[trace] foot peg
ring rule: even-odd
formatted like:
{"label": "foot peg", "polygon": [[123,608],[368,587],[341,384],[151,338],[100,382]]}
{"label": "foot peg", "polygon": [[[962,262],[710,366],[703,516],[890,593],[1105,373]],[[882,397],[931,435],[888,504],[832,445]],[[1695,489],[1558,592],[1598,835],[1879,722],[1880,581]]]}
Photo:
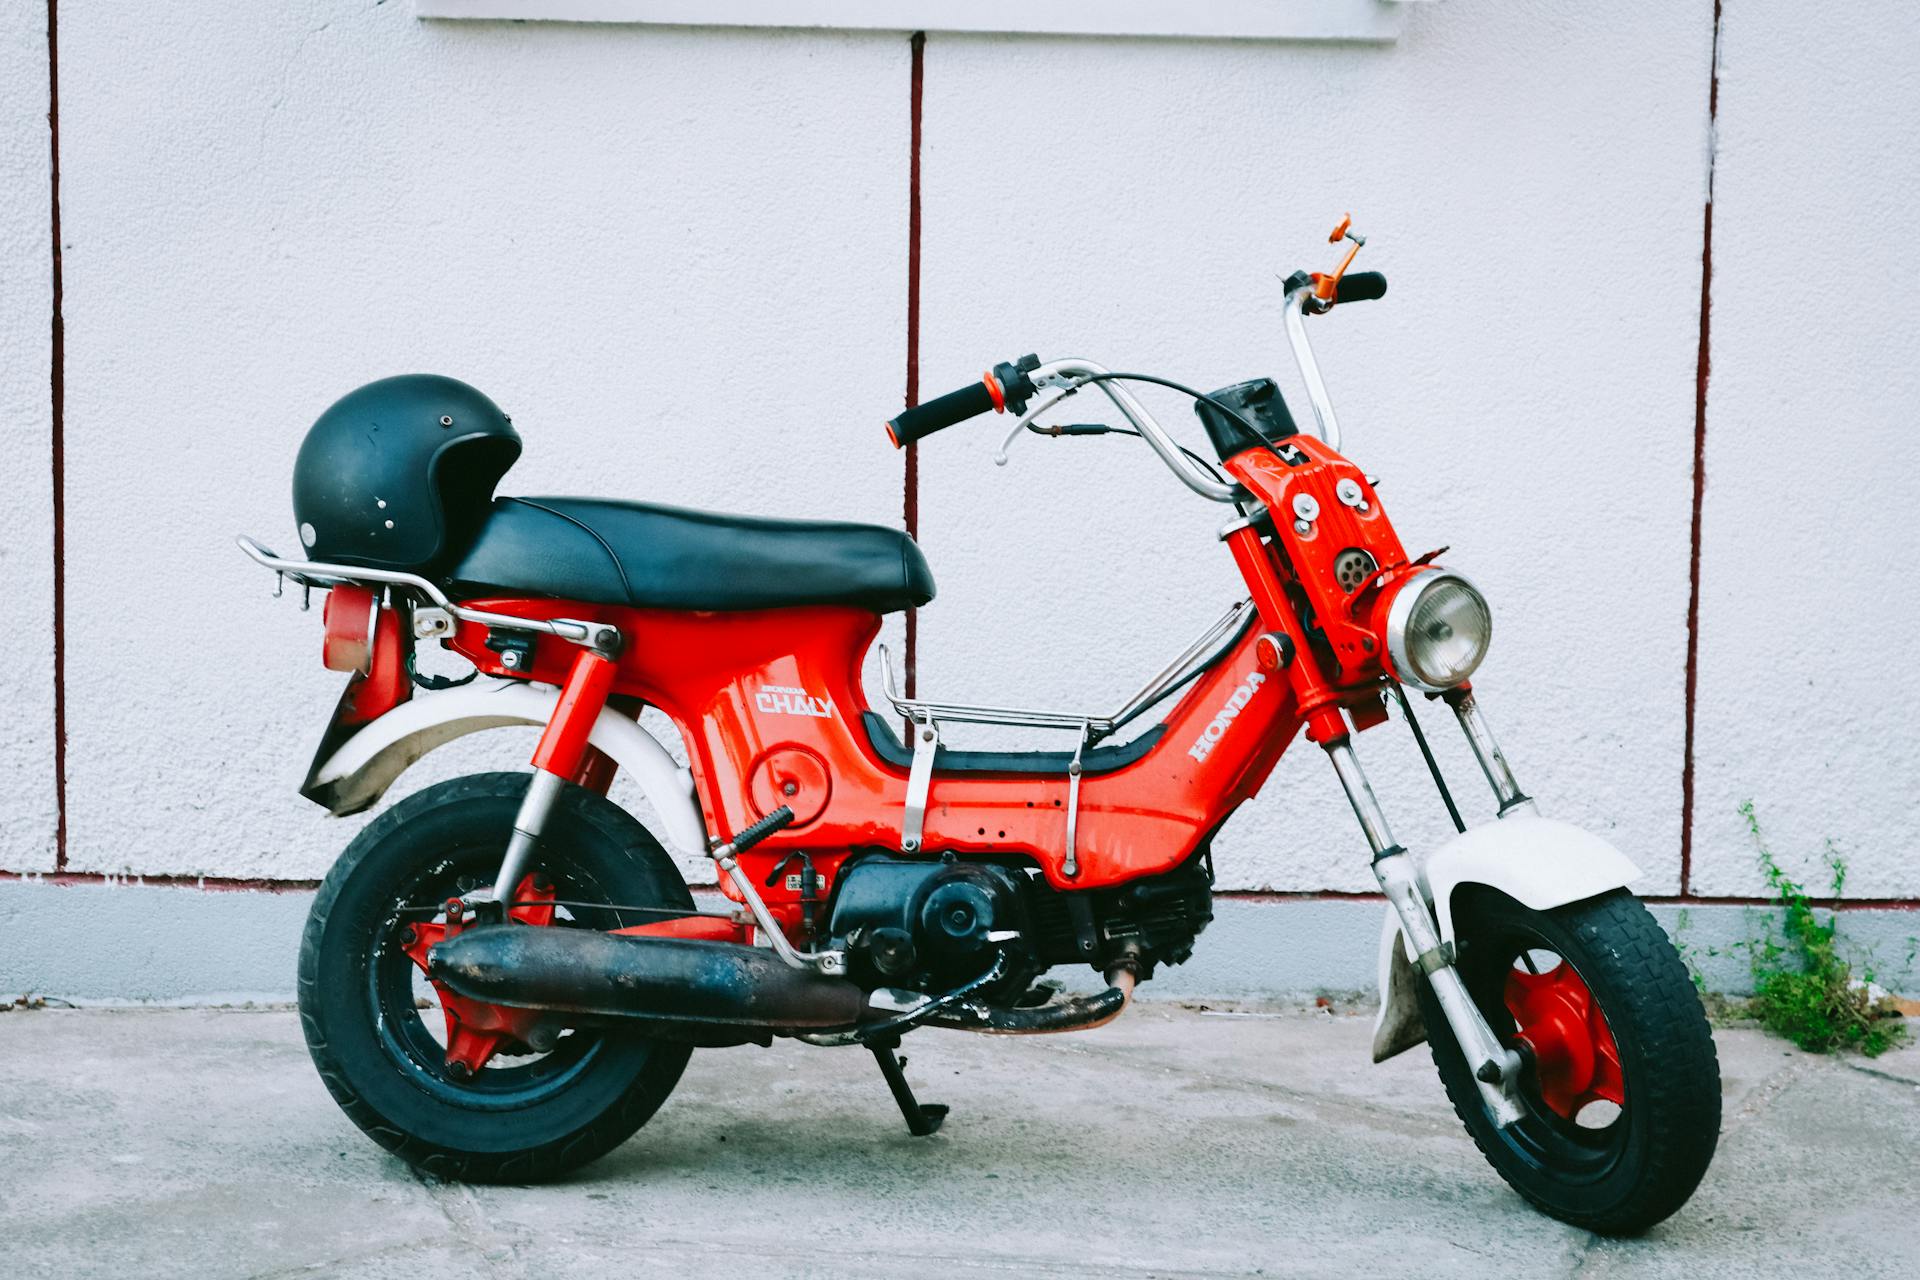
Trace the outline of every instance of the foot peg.
{"label": "foot peg", "polygon": [[894,1051],[900,1042],[896,1039],[888,1042],[876,1042],[868,1044],[913,1136],[929,1136],[938,1131],[949,1112],[947,1105],[919,1103],[904,1075],[904,1059],[897,1057]]}

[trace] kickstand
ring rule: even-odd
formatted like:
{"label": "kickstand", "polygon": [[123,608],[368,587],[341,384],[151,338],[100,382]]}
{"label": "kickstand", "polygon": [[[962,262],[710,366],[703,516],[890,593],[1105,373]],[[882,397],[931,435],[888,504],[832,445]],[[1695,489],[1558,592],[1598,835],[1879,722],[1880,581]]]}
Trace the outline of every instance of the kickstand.
{"label": "kickstand", "polygon": [[899,1046],[899,1039],[872,1042],[868,1045],[878,1064],[913,1136],[929,1136],[938,1131],[950,1110],[945,1104],[919,1104],[904,1074],[904,1059],[897,1057],[894,1051]]}

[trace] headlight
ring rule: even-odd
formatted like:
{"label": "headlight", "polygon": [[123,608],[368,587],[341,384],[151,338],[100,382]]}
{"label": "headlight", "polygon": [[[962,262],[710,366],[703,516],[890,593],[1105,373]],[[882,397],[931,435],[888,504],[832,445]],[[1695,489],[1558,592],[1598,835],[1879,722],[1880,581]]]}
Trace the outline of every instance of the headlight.
{"label": "headlight", "polygon": [[1395,595],[1385,626],[1388,648],[1395,674],[1405,683],[1432,690],[1448,689],[1469,678],[1483,660],[1491,639],[1491,614],[1483,595],[1463,577],[1445,570],[1419,574]]}

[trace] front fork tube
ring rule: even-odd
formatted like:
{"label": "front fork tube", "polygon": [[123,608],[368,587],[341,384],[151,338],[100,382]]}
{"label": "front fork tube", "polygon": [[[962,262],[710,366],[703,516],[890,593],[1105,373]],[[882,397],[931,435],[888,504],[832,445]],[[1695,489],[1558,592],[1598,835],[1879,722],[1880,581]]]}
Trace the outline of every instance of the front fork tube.
{"label": "front fork tube", "polygon": [[1373,853],[1372,869],[1384,895],[1396,913],[1414,956],[1414,963],[1426,976],[1456,1039],[1473,1068],[1476,1081],[1495,1123],[1503,1127],[1522,1118],[1510,1092],[1521,1065],[1518,1053],[1502,1045],[1471,998],[1455,966],[1452,949],[1443,943],[1432,911],[1422,890],[1411,855],[1395,841],[1386,817],[1346,737],[1331,738],[1324,745]]}
{"label": "front fork tube", "polygon": [[510,910],[515,889],[531,864],[546,825],[568,781],[581,775],[589,751],[592,729],[611,692],[616,665],[610,656],[591,650],[582,650],[572,667],[553,714],[531,759],[535,770],[527,792],[517,812],[508,846],[492,889],[493,899]]}
{"label": "front fork tube", "polygon": [[1509,765],[1478,706],[1470,689],[1454,689],[1443,696],[1451,707],[1485,776],[1499,803],[1498,816],[1503,818],[1514,812],[1537,813],[1536,803],[1521,790]]}

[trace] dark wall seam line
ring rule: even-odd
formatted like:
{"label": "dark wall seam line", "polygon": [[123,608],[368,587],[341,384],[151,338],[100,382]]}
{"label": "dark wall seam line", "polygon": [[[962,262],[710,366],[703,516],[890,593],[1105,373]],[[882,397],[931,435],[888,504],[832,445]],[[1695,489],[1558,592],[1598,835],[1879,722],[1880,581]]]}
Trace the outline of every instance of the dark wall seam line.
{"label": "dark wall seam line", "polygon": [[1720,44],[1721,0],[1715,0],[1709,90],[1709,126],[1706,195],[1703,213],[1703,239],[1695,391],[1689,562],[1689,593],[1686,620],[1687,639],[1685,668],[1681,835],[1679,891],[1682,897],[1691,895],[1693,839],[1695,809],[1697,704],[1700,611],[1708,388],[1710,373],[1710,331],[1714,173],[1717,151],[1718,68]]}
{"label": "dark wall seam line", "polygon": [[[909,170],[905,406],[912,407],[919,403],[919,367],[922,199],[921,193],[922,118],[925,32],[916,32],[910,37],[909,148]],[[906,533],[917,541],[919,534],[919,472],[917,443],[910,443],[904,448],[903,487],[903,522]],[[907,698],[917,697],[917,660],[918,640],[917,609],[908,609],[905,618],[904,664],[904,691]]]}
{"label": "dark wall seam line", "polygon": [[51,163],[50,219],[52,286],[50,407],[50,455],[51,459],[54,760],[56,795],[55,870],[63,870],[68,862],[68,822],[66,748],[64,513],[64,340],[57,41],[57,0],[47,0],[47,22],[49,90],[48,122]]}

